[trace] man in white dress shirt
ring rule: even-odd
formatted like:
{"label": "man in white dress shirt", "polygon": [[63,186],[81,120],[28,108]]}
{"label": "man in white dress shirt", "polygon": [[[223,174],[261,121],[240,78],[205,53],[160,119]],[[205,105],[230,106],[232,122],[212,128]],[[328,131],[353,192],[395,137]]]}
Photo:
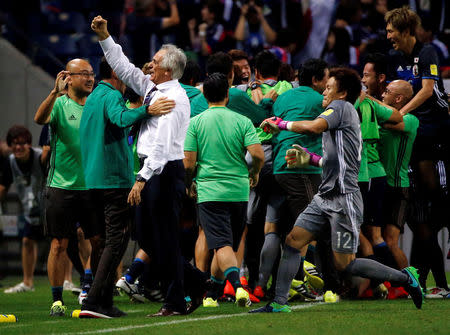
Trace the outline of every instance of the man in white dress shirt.
{"label": "man in white dress shirt", "polygon": [[[158,312],[149,316],[171,316],[192,312],[201,302],[201,297],[207,276],[184,261],[180,249],[178,224],[182,198],[185,192],[183,159],[184,155],[184,142],[190,118],[190,103],[185,91],[178,82],[183,73],[186,62],[186,57],[182,50],[173,45],[163,45],[150,62],[150,74],[146,75],[138,68],[133,65],[123,53],[121,47],[114,42],[107,29],[107,21],[98,15],[92,22],[91,27],[97,34],[107,61],[119,78],[139,95],[144,96],[144,104],[151,104],[163,96],[175,101],[175,108],[169,113],[161,116],[144,119],[141,124],[137,145],[137,152],[141,162],[141,168],[128,198],[129,204],[136,205],[136,233],[140,247],[148,254],[152,256],[159,266],[161,281],[165,287],[166,295],[164,304]],[[193,298],[191,306],[186,307],[184,287],[192,289],[187,293]]]}

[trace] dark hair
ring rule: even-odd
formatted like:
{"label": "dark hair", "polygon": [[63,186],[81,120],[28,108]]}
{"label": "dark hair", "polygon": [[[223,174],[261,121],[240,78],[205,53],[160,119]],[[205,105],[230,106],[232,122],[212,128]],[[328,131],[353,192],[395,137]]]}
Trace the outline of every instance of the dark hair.
{"label": "dark hair", "polygon": [[192,60],[187,60],[186,65],[182,76],[179,80],[180,83],[187,85],[194,85],[199,82],[201,75],[201,71],[200,67],[196,62]]}
{"label": "dark hair", "polygon": [[388,62],[387,58],[384,54],[378,53],[373,53],[366,56],[366,63],[372,63],[374,67],[374,70],[377,75],[382,74],[387,74],[388,70]]}
{"label": "dark hair", "polygon": [[205,80],[203,84],[203,92],[206,99],[209,103],[213,103],[223,101],[227,96],[229,86],[227,76],[221,73],[213,73],[208,76]]}
{"label": "dark hair", "polygon": [[135,103],[139,101],[140,97],[140,95],[135,92],[132,88],[128,87],[127,86],[124,94],[124,98],[132,103]]}
{"label": "dark hair", "polygon": [[233,68],[233,62],[231,56],[223,52],[218,52],[208,57],[206,65],[206,70],[207,74],[217,73],[221,73],[228,77],[229,76],[231,75]]}
{"label": "dark hair", "polygon": [[361,90],[361,81],[360,77],[356,71],[352,69],[343,67],[331,68],[329,76],[335,78],[338,92],[347,92],[346,100],[352,104],[354,104],[356,100],[360,94]]}
{"label": "dark hair", "polygon": [[408,31],[411,36],[415,36],[417,26],[419,26],[421,22],[420,17],[412,10],[407,6],[402,6],[404,7],[394,9],[386,13],[384,17],[386,24],[391,24],[393,28],[397,30],[402,33],[403,32]]}
{"label": "dark hair", "polygon": [[102,57],[99,67],[99,71],[100,79],[111,79],[113,70],[112,69],[108,63],[105,57]]}
{"label": "dark hair", "polygon": [[439,22],[436,22],[436,20],[433,20],[433,18],[429,16],[425,16],[421,18],[421,25],[424,31],[434,33],[439,30],[438,27]]}
{"label": "dark hair", "polygon": [[285,63],[281,63],[279,71],[278,81],[286,81],[291,82],[295,80],[295,72],[291,65]]}
{"label": "dark hair", "polygon": [[205,1],[204,2],[204,7],[207,7],[209,11],[209,12],[213,13],[215,17],[214,18],[215,22],[220,22],[222,18],[222,15],[224,8],[223,4],[220,1],[216,0],[207,0]]}
{"label": "dark hair", "polygon": [[24,126],[20,125],[13,125],[8,131],[7,133],[6,140],[8,146],[11,146],[13,141],[19,138],[23,138],[27,144],[31,144],[32,142],[32,135],[30,131]]}
{"label": "dark hair", "polygon": [[265,50],[258,53],[255,58],[255,68],[259,73],[264,78],[272,76],[278,76],[281,62],[274,54],[267,50]]}
{"label": "dark hair", "polygon": [[248,61],[249,61],[249,59],[248,55],[245,51],[236,49],[231,49],[233,50],[228,51],[228,55],[230,55],[233,61],[238,61],[244,59]]}
{"label": "dark hair", "polygon": [[303,64],[299,66],[298,70],[299,86],[312,86],[312,82],[313,76],[317,80],[322,80],[325,75],[325,69],[329,66],[324,60],[318,59],[309,59]]}

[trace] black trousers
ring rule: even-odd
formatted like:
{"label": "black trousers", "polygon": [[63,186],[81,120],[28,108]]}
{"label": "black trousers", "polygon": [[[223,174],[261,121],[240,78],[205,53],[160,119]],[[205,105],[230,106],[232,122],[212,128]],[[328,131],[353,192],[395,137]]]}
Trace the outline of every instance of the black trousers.
{"label": "black trousers", "polygon": [[130,189],[108,189],[103,191],[103,196],[105,223],[105,246],[100,258],[93,284],[89,292],[87,300],[88,304],[100,305],[106,307],[112,306],[113,302],[113,291],[116,278],[116,270],[126,250],[129,241],[130,231],[130,208],[127,203],[127,199]]}
{"label": "black trousers", "polygon": [[184,171],[182,160],[168,162],[160,175],[154,175],[146,184],[141,194],[141,203],[136,209],[136,233],[140,247],[155,260],[160,272],[162,288],[166,294],[164,306],[182,313],[186,313],[185,294],[185,283],[187,294],[195,294],[199,289],[203,288],[206,278],[204,274],[184,260],[181,253],[180,242],[179,217],[182,204],[182,198],[185,192]]}
{"label": "black trousers", "polygon": [[307,207],[316,193],[318,192],[318,188],[321,182],[321,175],[317,174],[276,174],[274,178],[286,194],[286,202],[288,209],[288,225],[285,232],[289,232],[292,228],[297,218]]}

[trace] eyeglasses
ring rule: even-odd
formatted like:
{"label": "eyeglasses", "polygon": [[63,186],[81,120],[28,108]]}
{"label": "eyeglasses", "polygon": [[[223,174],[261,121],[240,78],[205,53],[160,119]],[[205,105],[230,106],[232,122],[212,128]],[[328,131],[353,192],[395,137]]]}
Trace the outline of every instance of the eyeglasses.
{"label": "eyeglasses", "polygon": [[11,142],[11,145],[12,147],[17,146],[23,146],[29,143],[27,142],[18,142],[15,141]]}
{"label": "eyeglasses", "polygon": [[91,77],[95,78],[95,76],[96,76],[94,72],[80,72],[76,73],[68,73],[71,75],[79,75],[85,77],[83,78],[87,78]]}

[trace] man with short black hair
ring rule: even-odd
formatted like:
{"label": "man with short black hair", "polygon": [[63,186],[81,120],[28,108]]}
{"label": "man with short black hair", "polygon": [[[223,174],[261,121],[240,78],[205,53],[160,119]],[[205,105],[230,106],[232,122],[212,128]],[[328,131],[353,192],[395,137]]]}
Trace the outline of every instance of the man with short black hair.
{"label": "man with short black hair", "polygon": [[[206,71],[208,75],[216,72],[224,74],[228,78],[230,87],[229,90],[229,98],[227,106],[230,109],[249,118],[255,126],[259,125],[264,119],[271,115],[272,106],[277,96],[274,91],[271,91],[263,97],[259,104],[255,104],[252,100],[248,99],[247,94],[238,88],[231,87],[234,78],[233,63],[231,56],[223,52],[218,52],[207,58]],[[191,118],[205,111],[208,107],[207,101],[203,95],[197,95],[191,102]]]}
{"label": "man with short black hair", "polygon": [[[277,187],[282,189],[282,194],[286,196],[286,207],[285,224],[279,222],[279,216],[267,217],[264,230],[265,240],[261,253],[260,269],[258,285],[255,289],[257,296],[262,297],[274,264],[279,253],[279,248],[281,241],[280,236],[285,232],[290,231],[297,217],[307,206],[317,192],[320,182],[321,168],[310,166],[300,169],[287,169],[285,160],[286,150],[290,149],[293,144],[299,144],[318,154],[322,154],[322,139],[321,135],[313,136],[307,136],[287,131],[283,131],[273,137],[273,173]],[[328,78],[329,71],[325,61],[318,59],[311,59],[299,67],[299,83],[300,87],[292,89],[279,96],[273,107],[274,117],[298,121],[303,120],[315,120],[323,111],[322,102],[323,98],[322,93]],[[299,269],[302,274],[303,263]],[[269,191],[273,193],[273,186]]]}
{"label": "man with short black hair", "polygon": [[387,57],[380,53],[369,54],[366,58],[366,63],[363,70],[363,74],[362,81],[363,85],[367,87],[367,93],[372,96],[379,100],[382,100],[382,95],[387,85],[388,63]]}
{"label": "man with short black hair", "polygon": [[250,83],[247,85],[241,85],[237,87],[240,89],[246,91],[248,96],[256,103],[260,103],[261,100],[269,91],[274,90],[279,96],[292,88],[292,84],[287,81],[279,81],[278,79],[279,71],[281,64],[280,60],[272,52],[265,50],[257,54],[255,58],[255,81]]}
{"label": "man with short black hair", "polygon": [[240,78],[241,82],[238,84],[248,84],[251,79],[252,74],[251,72],[251,68],[249,64],[249,59],[247,53],[244,51],[236,49],[231,49],[228,53],[231,57],[233,61],[233,65],[239,67],[241,75]]}
{"label": "man with short black hair", "polygon": [[[205,307],[218,307],[217,299],[222,296],[226,279],[230,282],[235,291],[237,304],[242,307],[251,305],[249,293],[242,288],[239,276],[238,262],[235,253],[238,249],[246,223],[246,208],[249,195],[249,187],[255,187],[258,182],[259,173],[264,161],[264,154],[253,125],[249,119],[232,111],[225,107],[227,103],[229,82],[226,76],[220,73],[213,73],[205,80],[203,88],[205,97],[208,101],[209,107],[206,111],[191,119],[186,139],[184,164],[188,174],[188,188],[190,188],[194,175],[194,171],[197,166],[196,183],[199,221],[204,231],[209,249],[214,251],[214,256],[211,267],[211,278],[215,287],[208,293],[203,303]],[[253,158],[250,170],[248,170],[245,158],[246,149]]]}
{"label": "man with short black hair", "polygon": [[291,312],[290,307],[286,304],[291,283],[300,265],[300,249],[314,240],[330,225],[332,246],[334,261],[337,270],[351,275],[383,281],[391,281],[405,285],[417,308],[421,308],[423,297],[416,270],[410,266],[401,272],[369,259],[355,258],[359,242],[359,231],[362,220],[363,204],[358,185],[358,174],[362,143],[358,115],[353,105],[362,90],[359,75],[353,70],[345,68],[335,68],[330,71],[330,77],[326,85],[322,106],[326,109],[319,117],[312,121],[285,121],[279,118],[265,120],[261,125],[266,131],[275,132],[286,130],[304,134],[323,134],[323,158],[298,146],[292,156],[289,151],[287,159],[289,166],[297,167],[309,164],[323,167],[322,181],[318,192],[303,213],[298,217],[294,227],[287,237],[278,272],[275,300],[267,305],[251,312]]}
{"label": "man with short black hair", "polygon": [[8,146],[12,149],[12,153],[8,156],[0,167],[0,201],[4,200],[8,191],[10,186],[14,184],[20,200],[22,211],[18,217],[18,223],[22,238],[22,246],[21,250],[22,258],[23,280],[22,282],[5,290],[5,293],[16,293],[34,291],[33,279],[37,256],[37,241],[44,238],[42,223],[40,220],[43,206],[42,201],[42,193],[44,186],[45,172],[45,164],[44,155],[41,149],[32,147],[32,136],[29,130],[23,126],[15,125],[8,130],[6,140]]}

